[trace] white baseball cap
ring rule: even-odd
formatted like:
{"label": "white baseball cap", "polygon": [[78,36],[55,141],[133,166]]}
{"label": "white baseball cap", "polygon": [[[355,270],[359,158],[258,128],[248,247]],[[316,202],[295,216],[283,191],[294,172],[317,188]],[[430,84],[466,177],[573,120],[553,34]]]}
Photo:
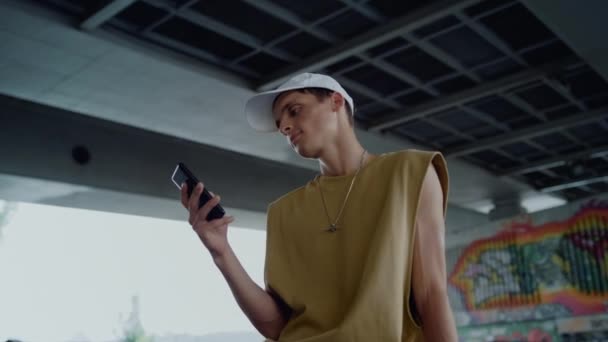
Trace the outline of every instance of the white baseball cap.
{"label": "white baseball cap", "polygon": [[272,132],[277,131],[276,123],[273,117],[272,108],[274,102],[277,96],[286,91],[307,88],[322,88],[334,91],[340,93],[349,105],[351,110],[351,114],[354,113],[354,109],[353,100],[346,91],[336,80],[329,76],[321,74],[309,73],[302,73],[293,77],[282,84],[274,90],[260,93],[254,96],[248,100],[245,106],[245,111],[249,124],[256,130],[262,132]]}

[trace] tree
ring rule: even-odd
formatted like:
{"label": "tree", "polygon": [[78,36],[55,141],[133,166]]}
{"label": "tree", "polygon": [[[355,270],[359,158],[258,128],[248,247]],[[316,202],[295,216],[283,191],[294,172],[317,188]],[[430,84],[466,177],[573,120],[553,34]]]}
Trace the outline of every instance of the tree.
{"label": "tree", "polygon": [[132,298],[132,310],[128,318],[124,324],[123,331],[124,336],[120,340],[120,342],[151,342],[154,340],[152,338],[146,335],[142,324],[139,317],[139,299],[137,295],[133,295]]}
{"label": "tree", "polygon": [[3,230],[9,223],[14,213],[16,212],[17,208],[17,203],[15,202],[3,201],[0,200],[0,241],[2,240],[3,234]]}

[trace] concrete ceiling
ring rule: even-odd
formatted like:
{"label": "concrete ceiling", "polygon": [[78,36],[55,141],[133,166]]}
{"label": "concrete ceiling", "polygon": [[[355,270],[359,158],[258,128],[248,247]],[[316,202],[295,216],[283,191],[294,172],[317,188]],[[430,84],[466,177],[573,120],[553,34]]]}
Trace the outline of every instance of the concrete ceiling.
{"label": "concrete ceiling", "polygon": [[[317,170],[316,162],[299,158],[279,134],[259,134],[249,128],[243,116],[243,104],[254,93],[250,84],[217,68],[120,35],[100,30],[89,32],[81,31],[72,19],[29,2],[8,0],[0,3],[0,93],[94,117],[183,139],[221,149],[232,151],[298,168]],[[606,54],[607,47],[598,34],[605,25],[599,16],[589,17],[603,5],[600,0],[586,2],[584,6],[570,6],[568,1],[546,1],[523,2],[605,77],[608,73]],[[532,197],[539,195],[528,186],[508,178],[498,178],[484,170],[458,159],[449,159],[451,182],[450,203],[453,207],[454,225],[483,223],[485,218],[463,208],[476,208],[497,198]],[[373,153],[418,147],[412,143],[386,135],[359,130],[358,135],[363,144]],[[15,177],[24,176],[19,171],[8,172],[2,168],[4,190],[17,181]],[[14,192],[6,192],[4,198],[25,199]],[[596,29],[597,35],[586,35],[585,25]],[[100,207],[100,202],[91,201],[90,207]],[[159,216],[174,217],[174,213]],[[67,182],[67,186],[81,186]]]}

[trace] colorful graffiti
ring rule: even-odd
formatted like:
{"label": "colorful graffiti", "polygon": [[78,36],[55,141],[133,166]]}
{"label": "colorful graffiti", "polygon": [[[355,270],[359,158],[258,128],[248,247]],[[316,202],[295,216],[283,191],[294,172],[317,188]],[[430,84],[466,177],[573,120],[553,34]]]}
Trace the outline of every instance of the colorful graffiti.
{"label": "colorful graffiti", "polygon": [[561,337],[563,342],[583,342],[608,341],[608,315],[594,315],[596,316],[578,317],[560,319],[556,321],[557,330]]}
{"label": "colorful graffiti", "polygon": [[474,242],[462,253],[449,278],[449,282],[461,293],[468,311],[511,308],[533,305],[557,304],[566,308],[572,314],[582,314],[608,311],[608,203],[591,201],[568,220],[535,226],[530,221],[511,224],[493,237]]}
{"label": "colorful graffiti", "polygon": [[485,342],[490,341],[501,342],[591,342],[608,341],[608,315],[596,315],[592,316],[558,319],[529,321],[504,324],[489,324],[478,326],[458,327],[459,341],[466,342]]}
{"label": "colorful graffiti", "polygon": [[528,341],[539,342],[553,342],[560,341],[560,337],[557,330],[555,321],[549,321],[507,324],[487,325],[475,327],[458,328],[459,340],[465,342],[484,342],[488,341],[503,342]]}

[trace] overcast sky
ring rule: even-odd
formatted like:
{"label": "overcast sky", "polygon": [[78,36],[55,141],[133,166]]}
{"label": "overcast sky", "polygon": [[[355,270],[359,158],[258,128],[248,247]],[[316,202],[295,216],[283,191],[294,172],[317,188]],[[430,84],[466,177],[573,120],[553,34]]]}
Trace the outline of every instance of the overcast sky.
{"label": "overcast sky", "polygon": [[[24,341],[113,341],[120,337],[124,323],[131,311],[131,297],[138,296],[140,304],[140,319],[147,334],[159,336],[182,334],[192,336],[211,335],[209,341],[235,341],[226,336],[252,337],[252,342],[261,340],[236,304],[224,280],[213,264],[206,250],[186,222],[182,222],[58,207],[20,203],[8,226],[4,227],[0,248],[0,342],[10,338],[18,338]],[[263,284],[263,265],[265,245],[265,231],[230,227],[229,239],[244,266],[258,284]]]}

